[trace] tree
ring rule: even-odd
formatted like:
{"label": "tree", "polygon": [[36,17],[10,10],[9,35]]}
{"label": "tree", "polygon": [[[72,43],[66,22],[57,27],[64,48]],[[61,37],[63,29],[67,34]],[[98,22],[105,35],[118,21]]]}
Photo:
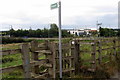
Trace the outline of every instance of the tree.
{"label": "tree", "polygon": [[47,38],[48,36],[49,38],[49,30],[45,28],[44,27],[43,33],[43,37]]}
{"label": "tree", "polygon": [[115,30],[107,28],[101,28],[100,26],[99,30],[101,38],[102,37],[112,37],[117,36],[117,32]]}
{"label": "tree", "polygon": [[36,32],[36,36],[40,38],[44,36],[42,35],[43,33],[41,29],[37,29]]}
{"label": "tree", "polygon": [[103,28],[100,27],[99,30],[100,36],[104,36],[104,33]]}
{"label": "tree", "polygon": [[62,30],[62,37],[70,37],[71,36],[69,31],[68,33],[67,30]]}
{"label": "tree", "polygon": [[8,33],[10,36],[14,36],[15,30],[12,28],[11,28]]}
{"label": "tree", "polygon": [[49,33],[50,37],[58,37],[58,28],[56,24],[51,24],[50,27]]}
{"label": "tree", "polygon": [[118,31],[117,36],[120,37],[120,29],[118,29]]}

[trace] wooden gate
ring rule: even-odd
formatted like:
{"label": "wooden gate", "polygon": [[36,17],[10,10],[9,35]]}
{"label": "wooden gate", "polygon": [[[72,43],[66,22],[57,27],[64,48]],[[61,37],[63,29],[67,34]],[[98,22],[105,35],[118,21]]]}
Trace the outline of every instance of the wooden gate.
{"label": "wooden gate", "polygon": [[[25,78],[33,78],[31,77],[36,78],[55,78],[59,76],[59,58],[58,43],[57,43],[46,41],[45,44],[39,45],[38,42],[34,41],[29,44],[23,44],[21,48],[22,54],[23,65]],[[79,73],[80,64],[79,59],[79,44],[77,44],[77,41],[74,41],[74,44],[71,44],[72,42],[67,43],[63,44],[62,45],[62,59],[63,67],[62,65],[63,70],[63,74],[66,73],[67,73],[69,77],[75,73],[75,74]],[[44,66],[44,71],[42,71],[40,70],[41,66],[43,68]],[[29,47],[30,45],[30,49]],[[43,58],[44,56],[44,60]]]}

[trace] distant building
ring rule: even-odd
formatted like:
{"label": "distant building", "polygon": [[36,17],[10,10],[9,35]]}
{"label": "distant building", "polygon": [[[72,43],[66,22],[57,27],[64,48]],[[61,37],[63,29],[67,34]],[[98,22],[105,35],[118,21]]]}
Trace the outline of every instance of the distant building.
{"label": "distant building", "polygon": [[67,29],[68,32],[70,32],[70,34],[81,36],[82,35],[91,35],[91,32],[97,32],[97,30],[85,29]]}

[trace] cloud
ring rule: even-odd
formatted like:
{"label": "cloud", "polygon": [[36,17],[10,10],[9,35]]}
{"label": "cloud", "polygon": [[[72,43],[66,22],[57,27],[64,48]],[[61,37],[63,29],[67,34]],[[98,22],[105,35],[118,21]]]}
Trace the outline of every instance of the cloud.
{"label": "cloud", "polygon": [[117,27],[118,25],[117,21],[118,23],[117,19],[118,20],[117,14],[109,14],[101,16],[87,17],[79,16],[68,18],[66,18],[68,19],[62,22],[68,23],[64,26],[62,27],[65,28],[69,28],[70,27],[71,29],[71,25],[73,28],[78,28],[76,29],[83,28],[96,28],[96,23],[98,20],[101,24],[102,22],[102,27],[119,28]]}
{"label": "cloud", "polygon": [[[25,28],[30,28],[26,26],[29,25],[33,24],[37,25],[42,25],[47,24],[45,25],[52,23],[58,23],[58,11],[57,9],[53,10],[50,10],[50,4],[57,2],[56,0],[0,0],[0,24],[3,26],[16,25],[20,25],[24,26],[20,28],[22,28],[27,27]],[[113,16],[117,14],[118,0],[82,0],[61,0],[62,2],[62,25],[90,25],[95,26],[97,20],[101,20],[100,21],[105,23],[106,24],[111,24],[112,26],[116,26],[117,17],[115,16]],[[38,28],[42,28],[41,26]],[[15,27],[15,28],[19,29],[16,27]],[[110,20],[111,18],[111,22]],[[34,27],[36,27],[35,25]],[[5,28],[7,28],[6,26]]]}

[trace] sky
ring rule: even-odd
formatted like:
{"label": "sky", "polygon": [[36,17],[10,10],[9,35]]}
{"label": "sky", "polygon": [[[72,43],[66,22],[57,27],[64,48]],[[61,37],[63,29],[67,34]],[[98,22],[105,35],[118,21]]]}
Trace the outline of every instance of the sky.
{"label": "sky", "polygon": [[[8,30],[12,27],[11,26],[15,29],[31,29],[29,28],[36,29],[43,29],[44,27],[46,28],[50,28],[50,24],[53,23],[59,24],[58,23],[58,9],[51,10],[50,7],[51,4],[54,3],[58,2],[60,0],[0,0],[0,31],[3,30]],[[62,12],[61,11],[62,17],[62,29],[72,29],[91,28],[95,29],[96,27],[96,22],[102,23],[102,27],[113,28],[117,28],[118,24],[118,4],[119,0],[61,0]]]}

